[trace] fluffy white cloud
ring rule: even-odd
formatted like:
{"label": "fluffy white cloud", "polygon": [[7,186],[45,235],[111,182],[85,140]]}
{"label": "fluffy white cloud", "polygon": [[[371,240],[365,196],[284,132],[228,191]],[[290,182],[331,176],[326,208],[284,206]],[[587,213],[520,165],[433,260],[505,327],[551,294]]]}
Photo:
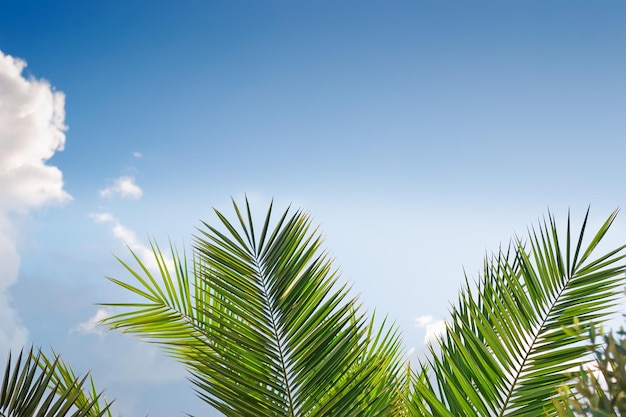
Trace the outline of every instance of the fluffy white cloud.
{"label": "fluffy white cloud", "polygon": [[26,65],[25,61],[0,53],[0,209],[22,211],[52,203],[63,203],[71,198],[63,189],[62,173],[58,168],[45,164],[56,152],[62,150],[65,142],[64,107],[65,95],[61,92],[55,91],[47,81],[23,77],[22,72]]}
{"label": "fluffy white cloud", "polygon": [[93,334],[104,335],[104,329],[99,323],[110,316],[109,312],[105,309],[98,309],[94,316],[93,316],[86,321],[78,324],[78,325],[69,331],[74,332],[89,334]]}
{"label": "fluffy white cloud", "polygon": [[119,196],[123,198],[130,198],[137,199],[141,198],[143,194],[143,190],[135,183],[135,178],[127,176],[122,176],[114,181],[112,185],[104,189],[99,191],[100,196],[106,198],[110,198],[115,196]]}
{"label": "fluffy white cloud", "polygon": [[17,281],[20,258],[15,239],[17,232],[10,220],[16,215],[25,215],[30,210],[50,204],[61,204],[70,200],[71,196],[63,189],[62,173],[59,168],[45,164],[55,153],[64,149],[66,125],[65,127],[64,94],[54,90],[46,80],[22,76],[27,62],[0,52],[0,254],[0,326],[0,353],[4,353],[8,348],[16,349],[26,342],[27,331],[20,322],[17,312],[10,306],[9,287]]}
{"label": "fluffy white cloud", "polygon": [[132,155],[136,158],[140,158],[144,155],[140,152],[135,151],[135,152],[132,153]]}
{"label": "fluffy white cloud", "polygon": [[426,332],[424,339],[424,343],[430,343],[434,342],[437,338],[445,333],[446,329],[446,324],[444,320],[438,320],[434,319],[432,315],[424,315],[416,318],[415,321],[418,328],[425,328]]}

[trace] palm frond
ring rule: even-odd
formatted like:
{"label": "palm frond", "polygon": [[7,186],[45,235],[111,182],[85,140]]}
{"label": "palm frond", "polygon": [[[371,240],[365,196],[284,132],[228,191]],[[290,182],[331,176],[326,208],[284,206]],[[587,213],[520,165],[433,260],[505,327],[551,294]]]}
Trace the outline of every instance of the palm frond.
{"label": "palm frond", "polygon": [[139,272],[124,264],[136,281],[134,285],[115,279],[111,280],[143,298],[142,302],[113,305],[125,308],[123,312],[106,320],[105,324],[162,345],[172,355],[186,364],[199,396],[227,416],[365,416],[388,415],[398,394],[395,382],[399,368],[394,361],[399,351],[399,339],[394,326],[376,332],[361,310],[357,297],[350,296],[349,286],[338,284],[338,274],[327,255],[321,249],[321,238],[311,224],[310,217],[300,210],[290,214],[288,209],[273,221],[271,204],[259,231],[255,227],[247,199],[244,211],[233,201],[236,221],[232,222],[216,209],[219,227],[205,223],[195,238],[191,276],[188,272],[185,260],[172,251],[175,273],[171,274],[158,247],[153,248],[161,276],[157,279],[138,258]]}
{"label": "palm frond", "polygon": [[40,350],[35,351],[32,346],[28,352],[21,350],[16,361],[9,355],[0,392],[0,416],[7,417],[59,417],[63,416],[82,417],[100,417],[106,415],[110,416],[110,404],[96,391],[92,380],[90,392],[84,387],[88,376],[78,378],[68,366],[56,354],[50,359]]}
{"label": "palm frond", "polygon": [[[555,387],[567,381],[566,371],[581,364],[585,360],[586,348],[583,342],[591,325],[605,320],[614,307],[624,280],[623,246],[604,254],[595,253],[617,214],[613,212],[583,249],[583,239],[588,217],[588,212],[576,241],[571,238],[569,218],[564,243],[560,240],[553,216],[529,232],[528,248],[519,239],[510,250],[485,261],[484,272],[476,291],[468,284],[458,303],[452,310],[447,332],[438,345],[431,348],[431,377],[417,380],[412,404],[419,416],[541,416],[547,411],[551,417],[556,413],[551,402]],[[431,385],[430,378],[436,380],[436,388]]]}

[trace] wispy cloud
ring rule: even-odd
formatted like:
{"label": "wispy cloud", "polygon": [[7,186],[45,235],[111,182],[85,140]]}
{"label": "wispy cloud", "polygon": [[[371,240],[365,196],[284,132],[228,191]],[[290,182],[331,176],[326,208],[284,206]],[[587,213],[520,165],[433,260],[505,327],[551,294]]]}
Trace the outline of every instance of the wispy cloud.
{"label": "wispy cloud", "polygon": [[132,153],[132,155],[136,158],[140,158],[144,155],[140,152],[135,151],[135,152]]}
{"label": "wispy cloud", "polygon": [[104,329],[99,323],[110,316],[109,312],[105,309],[98,309],[96,313],[86,321],[78,324],[78,325],[70,330],[70,332],[74,332],[88,334],[96,334],[102,336],[104,335]]}
{"label": "wispy cloud", "polygon": [[415,318],[415,322],[418,328],[425,328],[426,334],[425,332],[424,343],[434,342],[437,338],[445,333],[446,329],[446,325],[445,321],[440,319],[436,320],[433,316],[429,315],[423,315]]}
{"label": "wispy cloud", "polygon": [[22,73],[26,65],[25,61],[0,52],[0,254],[0,337],[0,352],[5,352],[10,348],[18,348],[26,342],[28,332],[22,324],[16,311],[9,304],[8,288],[17,281],[20,258],[15,242],[17,232],[11,219],[16,214],[24,215],[33,209],[52,204],[61,204],[71,200],[71,196],[63,189],[63,178],[59,168],[45,164],[56,152],[63,149],[65,142],[65,125],[64,94],[53,89],[46,80],[23,76]]}
{"label": "wispy cloud", "polygon": [[104,198],[111,198],[117,196],[124,198],[128,198],[137,199],[141,198],[143,194],[143,190],[135,183],[134,177],[128,176],[123,176],[116,179],[112,185],[103,189],[99,191],[100,196]]}
{"label": "wispy cloud", "polygon": [[153,255],[152,251],[138,239],[133,231],[122,224],[121,223],[118,218],[114,217],[112,213],[108,212],[91,213],[90,217],[97,223],[107,223],[111,225],[113,235],[135,252],[143,262],[153,261]]}
{"label": "wispy cloud", "polygon": [[[125,226],[110,212],[100,212],[88,215],[94,220],[95,223],[103,223],[111,225],[113,235],[132,250],[147,267],[152,270],[157,270],[158,266],[152,249],[140,241],[133,230]],[[171,269],[173,265],[173,261],[170,258],[165,256],[166,266]]]}

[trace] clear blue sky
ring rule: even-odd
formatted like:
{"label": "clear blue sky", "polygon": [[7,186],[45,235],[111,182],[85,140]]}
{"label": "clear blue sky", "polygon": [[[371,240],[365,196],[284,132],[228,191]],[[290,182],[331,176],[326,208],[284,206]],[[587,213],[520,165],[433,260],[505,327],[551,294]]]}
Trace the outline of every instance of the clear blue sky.
{"label": "clear blue sky", "polygon": [[[199,219],[213,221],[211,206],[230,213],[229,198],[248,194],[261,214],[273,196],[282,209],[292,202],[309,210],[325,235],[327,247],[368,308],[390,316],[403,328],[406,350],[422,351],[425,328],[416,327],[416,317],[444,318],[463,281],[463,268],[475,277],[484,256],[551,209],[562,221],[569,207],[579,220],[590,203],[594,223],[600,223],[614,208],[625,205],[626,99],[626,3],[619,1],[430,2],[426,1],[259,2],[167,1],[4,1],[0,3],[0,52],[29,63],[21,75],[28,83],[46,79],[54,91],[65,93],[65,147],[45,163],[63,172],[62,187],[72,200],[58,194],[36,203],[26,200],[16,209],[9,191],[0,190],[0,227],[21,257],[16,283],[0,285],[0,309],[10,305],[24,341],[57,348],[79,370],[93,369],[97,383],[118,399],[118,411],[124,415],[170,416],[185,412],[208,415],[206,407],[194,397],[179,368],[127,337],[76,330],[98,312],[97,302],[115,301],[126,296],[102,277],[126,277],[111,255],[128,256],[122,241],[141,247],[150,235],[166,245],[168,237],[180,245],[188,244]],[[33,136],[8,135],[14,125],[0,116],[0,155],[25,155],[15,143],[21,140],[33,147]],[[622,213],[611,236],[615,243],[626,240],[626,222]],[[0,107],[15,104],[4,85],[0,80]],[[0,188],[23,183],[12,177],[0,177]],[[105,212],[109,220],[94,221]]]}

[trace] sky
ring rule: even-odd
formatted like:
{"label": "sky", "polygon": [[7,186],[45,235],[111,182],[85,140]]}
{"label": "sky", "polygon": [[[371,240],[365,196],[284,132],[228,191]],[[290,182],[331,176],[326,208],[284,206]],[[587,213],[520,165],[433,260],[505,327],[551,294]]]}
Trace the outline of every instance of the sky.
{"label": "sky", "polygon": [[[94,325],[110,312],[96,304],[128,300],[130,296],[103,277],[127,278],[114,256],[129,260],[128,246],[145,257],[149,238],[187,248],[200,221],[216,222],[212,207],[232,216],[230,197],[242,204],[245,194],[261,217],[273,197],[276,208],[301,207],[309,212],[325,237],[325,247],[367,309],[392,318],[402,330],[407,355],[424,354],[426,338],[435,335],[464,282],[464,273],[477,278],[484,257],[551,211],[563,225],[569,209],[578,223],[591,205],[591,224],[597,226],[616,208],[626,206],[624,158],[626,150],[626,4],[619,1],[430,2],[426,1],[259,2],[169,1],[34,1],[0,0],[0,353],[29,344],[55,348],[79,373],[91,369],[97,383],[115,403],[115,415],[215,415],[194,395],[183,370],[153,347]],[[607,239],[610,246],[626,241],[626,221],[621,213]]]}

